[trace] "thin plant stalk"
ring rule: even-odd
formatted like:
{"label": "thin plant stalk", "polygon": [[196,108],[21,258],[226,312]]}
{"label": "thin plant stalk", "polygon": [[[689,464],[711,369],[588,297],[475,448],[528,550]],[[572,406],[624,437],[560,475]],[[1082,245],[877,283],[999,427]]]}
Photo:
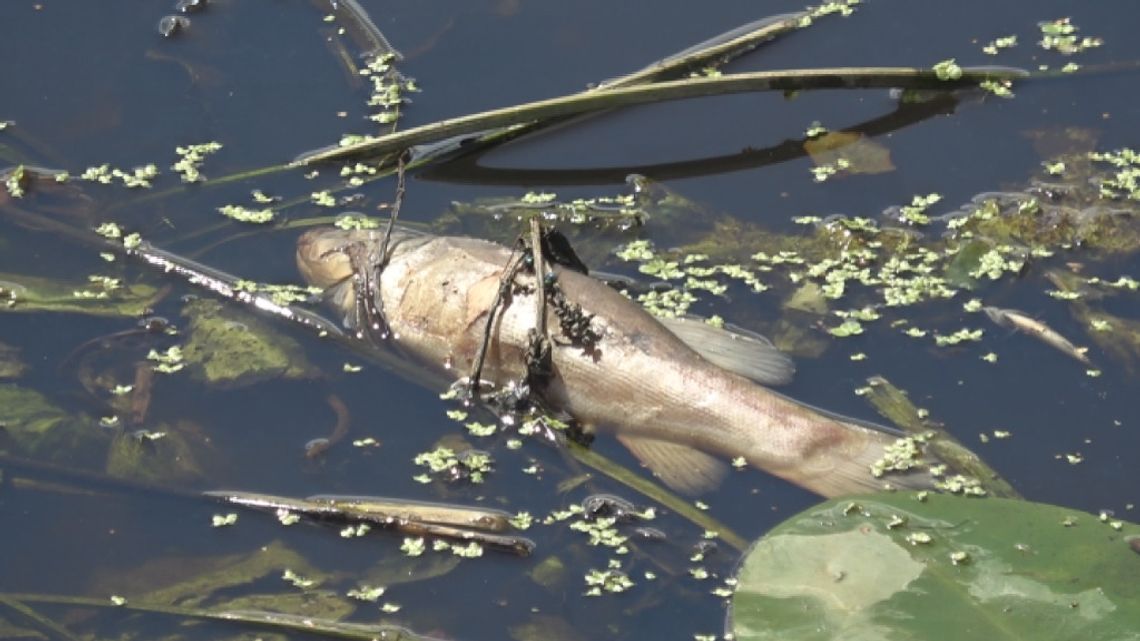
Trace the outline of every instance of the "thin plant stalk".
{"label": "thin plant stalk", "polygon": [[1026,77],[1029,73],[1019,69],[995,67],[963,69],[960,79],[941,80],[935,71],[928,69],[893,67],[800,69],[732,74],[715,77],[689,78],[640,86],[615,88],[604,91],[581,93],[522,104],[444,120],[365,141],[308,152],[293,161],[298,165],[396,153],[415,146],[488,130],[552,118],[560,118],[596,111],[671,100],[762,91],[793,91],[830,89],[900,88],[911,89],[952,89],[975,85],[984,81],[1003,81]]}
{"label": "thin plant stalk", "polygon": [[33,603],[111,609],[169,615],[181,617],[234,622],[337,638],[366,640],[381,639],[404,641],[429,641],[429,637],[420,636],[402,627],[390,625],[374,625],[336,621],[314,617],[255,610],[202,609],[127,601],[121,604],[112,603],[109,599],[62,595],[38,594],[0,594],[0,601],[7,603]]}

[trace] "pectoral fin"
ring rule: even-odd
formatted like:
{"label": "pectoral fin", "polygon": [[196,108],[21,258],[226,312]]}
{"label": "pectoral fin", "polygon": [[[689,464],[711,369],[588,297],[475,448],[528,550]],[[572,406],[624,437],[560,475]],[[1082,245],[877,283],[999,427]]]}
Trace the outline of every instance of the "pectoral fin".
{"label": "pectoral fin", "polygon": [[648,438],[618,435],[618,440],[624,445],[664,483],[672,489],[690,495],[696,495],[710,490],[719,485],[727,472],[727,465],[710,455],[690,447],[670,442]]}
{"label": "pectoral fin", "polygon": [[791,381],[795,371],[794,363],[765,337],[739,329],[717,328],[699,319],[691,318],[660,318],[661,323],[681,340],[707,360],[720,367],[764,385],[781,385]]}

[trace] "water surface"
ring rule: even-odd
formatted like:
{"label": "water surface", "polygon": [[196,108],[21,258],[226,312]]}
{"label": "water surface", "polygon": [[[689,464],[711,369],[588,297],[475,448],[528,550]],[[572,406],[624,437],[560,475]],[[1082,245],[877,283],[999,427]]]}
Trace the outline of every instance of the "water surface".
{"label": "water surface", "polygon": [[[105,162],[124,169],[154,161],[164,172],[150,193],[84,183],[94,222],[113,218],[176,251],[198,251],[239,231],[255,233],[206,249],[197,260],[269,283],[297,281],[291,253],[296,232],[265,232],[224,222],[215,208],[247,199],[252,188],[290,198],[335,184],[331,174],[308,180],[301,169],[220,185],[181,187],[169,167],[177,145],[218,140],[226,146],[202,168],[212,178],[278,163],[367,127],[364,89],[352,87],[326,42],[323,12],[308,2],[213,2],[180,38],[162,39],[154,26],[172,7],[159,2],[71,3],[49,1],[0,4],[0,118],[17,124],[0,134],[5,165],[23,162],[73,172]],[[740,95],[630,109],[510,146],[480,158],[481,166],[521,171],[410,178],[404,219],[430,223],[455,202],[548,189],[568,197],[621,193],[623,177],[635,168],[715,212],[776,230],[796,231],[793,216],[874,215],[917,194],[941,193],[943,214],[979,192],[1023,188],[1047,155],[1034,146],[1042,131],[1089,130],[1102,150],[1137,145],[1135,74],[1115,74],[1028,84],[1011,100],[978,95],[948,112],[881,135],[896,170],[815,183],[807,156],[776,164],[740,153],[798,139],[814,120],[838,130],[894,111],[896,104],[884,90]],[[147,425],[185,418],[203,453],[201,473],[169,483],[182,490],[239,489],[297,496],[334,492],[473,502],[541,516],[604,491],[651,503],[602,475],[559,492],[559,484],[587,472],[535,440],[509,451],[502,439],[477,443],[495,454],[497,468],[482,485],[421,485],[411,459],[446,435],[460,433],[437,394],[373,366],[349,375],[340,367],[353,356],[287,327],[325,375],[302,381],[269,381],[232,390],[212,389],[183,375],[158,380]],[[1040,344],[995,328],[954,300],[905,314],[933,329],[986,326],[984,343],[951,350],[903,337],[883,324],[799,363],[798,377],[784,392],[814,405],[872,420],[876,416],[854,392],[872,374],[891,378],[1031,499],[1136,520],[1140,428],[1135,421],[1136,378],[1127,366],[1093,350],[1100,377]],[[727,1],[697,8],[681,2],[362,2],[394,45],[408,54],[401,68],[424,88],[407,110],[404,126],[565,93],[633,69],[746,21],[802,8],[795,3]],[[0,592],[75,595],[102,599],[186,581],[211,559],[284,544],[331,578],[327,589],[345,591],[385,559],[401,559],[395,534],[343,540],[333,529],[298,526],[284,530],[270,516],[244,512],[237,526],[212,530],[209,517],[223,509],[202,501],[96,485],[89,494],[14,481],[34,473],[12,469],[0,496]],[[708,591],[730,572],[737,554],[724,544],[701,564],[716,576],[701,582],[687,572],[701,529],[668,513],[656,522],[669,541],[645,545],[624,568],[637,584],[628,594],[587,599],[581,576],[614,556],[560,525],[531,529],[538,551],[529,560],[494,554],[463,562],[443,576],[393,585],[382,600],[403,606],[393,615],[363,603],[352,620],[394,622],[445,638],[496,639],[522,635],[523,624],[564,622],[584,638],[681,638],[721,632],[724,603]],[[1137,59],[1135,7],[1127,3],[1007,2],[912,3],[880,1],[786,38],[728,67],[730,71],[848,65],[927,66],[950,57],[961,63],[1059,67],[1069,60],[1037,46],[1037,21],[1070,15],[1084,33],[1104,38],[1105,46],[1072,58],[1085,66]],[[16,384],[37,390],[68,411],[98,418],[106,408],[82,388],[68,353],[92,338],[131,328],[135,319],[39,313],[0,315],[0,340],[20,347],[31,369]],[[741,471],[703,499],[711,515],[752,539],[818,498],[759,472]],[[1023,309],[1083,343],[1082,330],[1061,302],[1046,296],[1045,267],[1077,261],[1106,276],[1140,272],[1133,257],[1105,262],[1079,248],[977,292],[988,302]],[[109,269],[93,250],[0,222],[0,271],[80,279]],[[726,298],[707,297],[693,311],[759,328],[779,315],[779,299],[735,289]],[[352,414],[351,438],[374,437],[383,444],[375,449],[338,445],[316,460],[304,457],[305,441],[329,433],[329,394],[340,396]],[[131,264],[119,276],[172,289],[155,310],[182,325],[181,300],[204,293]],[[360,207],[371,208],[392,199],[392,180],[362,186]],[[541,588],[531,572],[556,558],[566,570],[559,582]],[[178,630],[189,638],[234,636],[234,626],[213,624]],[[1020,45],[994,58],[980,52],[984,42],[1017,33]],[[600,438],[594,449],[635,470],[638,464],[612,440]],[[89,630],[113,636],[127,618],[102,611]],[[66,464],[98,473],[103,453],[60,456]],[[149,634],[172,634],[176,621],[156,615],[142,622]],[[274,575],[234,592],[289,591]],[[676,243],[677,233],[651,223],[636,235]],[[1135,293],[1112,301],[1113,314],[1137,316]],[[331,213],[306,203],[288,210],[291,220]],[[613,259],[595,267],[637,275],[633,268]],[[1010,439],[979,442],[996,429],[1012,432]],[[979,360],[989,350],[1001,354],[997,365]],[[155,348],[175,341],[153,337]],[[505,220],[498,236],[513,234]]]}

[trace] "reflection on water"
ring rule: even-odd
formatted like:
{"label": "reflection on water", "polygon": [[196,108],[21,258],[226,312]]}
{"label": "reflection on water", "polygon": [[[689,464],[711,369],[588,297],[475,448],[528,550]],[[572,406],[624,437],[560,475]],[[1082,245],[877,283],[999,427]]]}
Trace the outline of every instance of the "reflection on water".
{"label": "reflection on water", "polygon": [[[463,425],[491,421],[450,401],[309,335],[217,304],[209,295],[7,216],[0,226],[0,305],[19,313],[0,314],[1,452],[30,462],[2,462],[0,592],[69,596],[185,609],[141,615],[26,600],[39,615],[0,610],[6,630],[45,630],[50,619],[96,635],[120,631],[127,623],[168,635],[188,610],[282,610],[303,616],[400,625],[443,638],[635,638],[720,633],[723,600],[708,593],[730,575],[738,554],[675,513],[564,456],[538,437],[476,436]],[[1132,74],[1122,73],[1025,84],[1011,101],[981,94],[902,108],[882,91],[747,95],[666,104],[614,113],[532,139],[409,181],[404,221],[508,241],[519,229],[519,216],[494,199],[555,190],[561,200],[626,194],[625,174],[639,170],[663,188],[643,224],[569,228],[577,250],[593,268],[634,278],[630,287],[666,294],[661,284],[612,252],[636,239],[648,240],[668,260],[672,247],[745,264],[773,287],[764,292],[722,270],[723,293],[694,286],[690,312],[778,335],[800,349],[796,381],[782,391],[816,406],[870,420],[875,415],[855,392],[871,375],[885,375],[1031,499],[1135,520],[1137,428],[1133,423],[1136,295],[1126,278],[1138,273],[1128,216],[1080,207],[1076,219],[1120,221],[1106,234],[1043,239],[1020,230],[961,259],[974,290],[862,321],[863,334],[836,338],[846,319],[810,313],[828,299],[804,291],[790,276],[811,267],[750,257],[775,241],[805,244],[819,221],[838,214],[889,224],[878,212],[934,192],[943,197],[924,212],[937,222],[914,246],[941,247],[946,215],[979,192],[1022,192],[1047,160],[1078,150],[1135,147]],[[26,201],[0,196],[0,203],[87,229],[112,220],[158,245],[259,282],[298,283],[292,257],[297,233],[233,223],[216,212],[223,205],[279,209],[277,220],[297,221],[350,209],[378,215],[393,197],[393,180],[362,181],[351,187],[331,168],[271,172],[226,182],[215,179],[283,163],[297,154],[373,128],[372,84],[358,82],[361,25],[337,34],[355,3],[280,3],[269,18],[259,3],[209,2],[175,38],[162,38],[154,26],[176,8],[150,2],[60,3],[0,4],[0,74],[7,88],[1,110],[0,167],[22,164],[79,174],[107,163],[107,182],[36,183]],[[579,90],[758,17],[754,3],[730,2],[712,12],[637,3],[417,3],[407,7],[360,0],[424,91],[400,108],[403,126]],[[952,56],[961,65],[1094,65],[1137,58],[1119,6],[1081,6],[1071,21],[1105,45],[1071,57],[1038,48],[1038,22],[1071,15],[1071,3],[960,3],[944,9],[889,1],[797,33],[733,65],[732,70],[847,65],[929,65]],[[416,535],[354,531],[302,522],[285,528],[273,515],[239,511],[235,525],[210,527],[233,509],[195,496],[200,491],[229,489],[289,496],[370,494],[471,504],[534,515],[535,554],[525,559],[489,552],[476,559],[418,544]],[[756,471],[740,471],[703,499],[708,515],[749,539],[816,502],[815,496]],[[799,142],[815,120],[834,131],[858,125],[894,169],[816,181]],[[495,462],[483,483],[421,483],[415,456],[438,448],[486,450]],[[1089,367],[962,307],[971,299],[1022,312],[1088,350]],[[568,528],[578,514],[554,514],[601,492],[622,495],[655,519]],[[201,161],[202,185],[182,182],[175,147],[211,142],[224,145]],[[232,623],[202,621],[179,632],[195,639],[238,634]],[[598,438],[592,449],[636,471],[638,465],[610,439]],[[1068,205],[1064,195],[1039,192],[1045,215],[1025,218],[1034,226]],[[939,347],[932,336],[982,328],[981,341]],[[208,334],[188,309],[223,308]],[[145,330],[138,318],[164,316],[181,333]],[[984,44],[1015,33],[1019,44],[990,57]],[[992,249],[1003,260],[993,281],[979,265]],[[159,169],[148,190],[135,184],[151,162]],[[256,324],[266,324],[265,343],[242,342]],[[802,8],[786,1],[763,8],[772,14]],[[319,455],[305,456],[313,439],[327,439]],[[179,369],[174,347],[192,364]]]}

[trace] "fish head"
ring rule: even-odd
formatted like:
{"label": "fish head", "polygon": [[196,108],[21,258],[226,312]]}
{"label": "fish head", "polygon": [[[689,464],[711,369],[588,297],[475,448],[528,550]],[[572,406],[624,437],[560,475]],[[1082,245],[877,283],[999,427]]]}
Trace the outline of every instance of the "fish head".
{"label": "fish head", "polygon": [[348,231],[335,228],[319,228],[307,231],[299,238],[296,253],[297,267],[307,283],[326,290],[343,282],[353,276],[353,268],[348,249],[352,244],[371,241],[372,230]]}
{"label": "fish head", "polygon": [[[388,261],[381,261],[381,249],[386,231],[382,229],[347,230],[333,227],[310,229],[299,238],[295,257],[298,268],[306,283],[324,290],[324,299],[332,308],[345,314],[345,325],[355,329],[359,324],[359,301],[356,289],[359,283],[375,283],[384,264],[433,237],[427,234],[402,227],[393,228],[388,243]],[[377,290],[372,296],[380,295]]]}
{"label": "fish head", "polygon": [[[352,276],[357,270],[378,267],[381,262],[380,250],[385,234],[383,229],[346,230],[333,227],[311,229],[298,239],[296,258],[298,268],[307,283],[325,289],[341,284]],[[413,241],[431,239],[430,234],[398,226],[392,229],[388,248],[389,260],[401,253],[421,244]]]}
{"label": "fish head", "polygon": [[1009,325],[1008,315],[1005,310],[992,306],[983,306],[983,311],[988,318],[994,323],[1003,327],[1008,327]]}

